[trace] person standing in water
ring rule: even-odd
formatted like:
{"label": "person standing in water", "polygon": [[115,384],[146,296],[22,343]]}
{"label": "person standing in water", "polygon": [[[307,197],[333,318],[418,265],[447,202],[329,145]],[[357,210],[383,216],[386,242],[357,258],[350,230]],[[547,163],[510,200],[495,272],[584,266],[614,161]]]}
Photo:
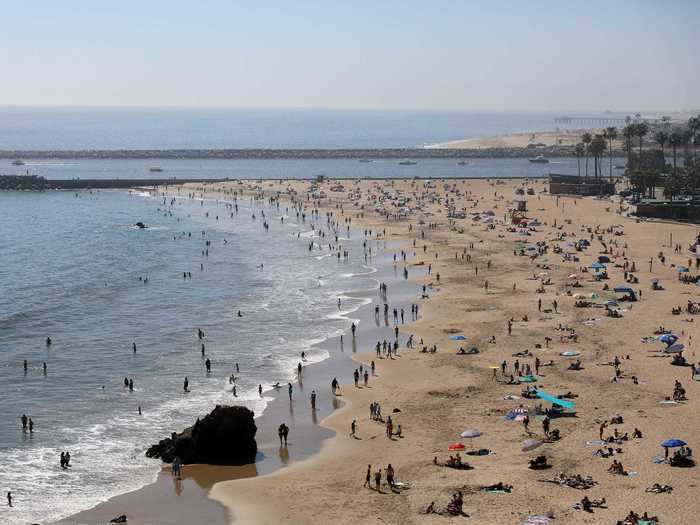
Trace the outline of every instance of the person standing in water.
{"label": "person standing in water", "polygon": [[292,382],[288,383],[288,392],[289,400],[292,401],[292,399],[293,387],[291,383]]}
{"label": "person standing in water", "polygon": [[8,505],[9,507],[13,507],[13,499],[11,491],[8,491],[7,494],[7,499]]}
{"label": "person standing in water", "polygon": [[185,377],[184,382],[183,388],[184,392],[188,392],[189,390],[188,391],[189,382],[187,377]]}
{"label": "person standing in water", "polygon": [[23,432],[25,432],[27,431],[28,419],[25,413],[21,417],[22,426]]}

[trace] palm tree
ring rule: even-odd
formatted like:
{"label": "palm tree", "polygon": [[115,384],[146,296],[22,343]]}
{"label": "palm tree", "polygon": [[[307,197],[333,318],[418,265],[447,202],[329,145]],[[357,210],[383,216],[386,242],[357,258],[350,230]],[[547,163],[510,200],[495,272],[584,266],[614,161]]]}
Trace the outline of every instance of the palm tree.
{"label": "palm tree", "polygon": [[694,161],[696,160],[697,150],[696,146],[698,141],[697,139],[700,132],[700,114],[696,117],[689,118],[688,123],[688,128],[691,133],[691,140],[693,144],[693,157]]}
{"label": "palm tree", "polygon": [[574,150],[574,155],[577,159],[577,169],[578,175],[580,178],[581,169],[581,165],[580,160],[583,156],[585,152],[585,147],[583,143],[577,143]]}
{"label": "palm tree", "polygon": [[585,177],[588,178],[588,162],[589,146],[592,140],[592,137],[590,133],[587,132],[582,135],[581,140],[584,145],[585,149]]}
{"label": "palm tree", "polygon": [[613,163],[612,159],[613,155],[613,141],[618,137],[618,131],[616,127],[609,127],[604,130],[604,136],[609,142],[609,157],[610,181],[613,177],[612,175]]}
{"label": "palm tree", "polygon": [[597,134],[592,140],[589,148],[594,158],[594,175],[597,179],[599,171],[602,177],[602,162],[600,162],[601,157],[604,152],[606,148],[606,144],[605,139],[603,135]]}
{"label": "palm tree", "polygon": [[673,170],[674,176],[677,172],[677,148],[683,144],[683,134],[681,130],[676,129],[669,135],[669,143],[672,148],[673,158]]}
{"label": "palm tree", "polygon": [[642,156],[642,144],[643,138],[647,135],[649,131],[649,125],[645,122],[639,122],[635,127],[636,135],[639,139],[639,165],[641,170]]}
{"label": "palm tree", "polygon": [[625,148],[627,155],[627,162],[628,168],[631,168],[631,164],[630,160],[632,147],[632,138],[636,135],[635,130],[635,124],[628,124],[623,128],[622,133],[624,138]]}
{"label": "palm tree", "polygon": [[661,147],[662,155],[665,156],[665,146],[669,139],[669,134],[664,131],[658,130],[654,135],[654,141]]}

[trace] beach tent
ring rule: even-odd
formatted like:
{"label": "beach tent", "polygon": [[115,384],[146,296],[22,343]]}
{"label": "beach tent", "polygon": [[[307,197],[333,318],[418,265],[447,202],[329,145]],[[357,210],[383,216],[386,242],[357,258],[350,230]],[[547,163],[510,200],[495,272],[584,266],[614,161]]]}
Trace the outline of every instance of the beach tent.
{"label": "beach tent", "polygon": [[538,397],[553,404],[558,405],[564,408],[570,409],[574,409],[575,405],[573,402],[560,399],[539,389],[536,393]]}
{"label": "beach tent", "polygon": [[610,263],[610,259],[608,256],[604,255],[600,255],[598,258],[598,262],[601,263]]}
{"label": "beach tent", "polygon": [[635,292],[632,288],[624,286],[619,286],[614,288],[614,292],[617,293],[623,293],[628,295],[630,300],[632,301],[636,301],[637,300]]}

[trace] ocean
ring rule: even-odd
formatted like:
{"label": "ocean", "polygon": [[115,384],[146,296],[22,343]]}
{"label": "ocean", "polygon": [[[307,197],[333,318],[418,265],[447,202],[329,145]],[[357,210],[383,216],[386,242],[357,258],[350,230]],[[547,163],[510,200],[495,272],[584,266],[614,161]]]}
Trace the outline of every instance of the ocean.
{"label": "ocean", "polygon": [[278,110],[100,108],[42,108],[0,107],[0,150],[123,149],[290,148],[373,148],[414,147],[432,143],[520,132],[554,131],[557,114],[544,112],[476,112],[456,111],[450,112]]}
{"label": "ocean", "polygon": [[[236,402],[244,403],[260,415],[270,397],[257,395],[258,383],[268,392],[273,382],[293,381],[300,353],[306,350],[311,361],[325,360],[327,353],[310,349],[313,344],[338,335],[351,324],[346,316],[366,302],[344,292],[377,287],[372,278],[354,276],[369,272],[362,259],[362,239],[340,240],[354,257],[340,262],[326,250],[308,250],[313,234],[308,217],[305,222],[286,209],[240,200],[238,215],[221,203],[181,199],[171,208],[147,194],[107,191],[95,192],[0,193],[0,283],[0,382],[4,389],[0,402],[0,449],[3,459],[3,489],[13,491],[16,508],[0,507],[0,523],[9,524],[44,522],[71,514],[154,481],[161,463],[144,457],[145,447],[192,423],[195,416],[207,413],[216,403],[234,403],[228,379],[238,362],[241,371]],[[197,329],[205,331],[206,355],[211,359],[213,372],[206,375]],[[70,451],[77,469],[64,472],[58,464],[61,451]],[[34,419],[34,435],[22,433],[20,418],[23,413]],[[123,386],[124,378],[134,378],[134,392]],[[191,394],[183,394],[183,379],[188,376]],[[343,315],[338,315],[337,298],[343,296]],[[132,226],[138,220],[148,224],[147,230]],[[263,229],[262,210],[266,215],[270,230]],[[183,272],[191,272],[193,278],[183,279]]]}

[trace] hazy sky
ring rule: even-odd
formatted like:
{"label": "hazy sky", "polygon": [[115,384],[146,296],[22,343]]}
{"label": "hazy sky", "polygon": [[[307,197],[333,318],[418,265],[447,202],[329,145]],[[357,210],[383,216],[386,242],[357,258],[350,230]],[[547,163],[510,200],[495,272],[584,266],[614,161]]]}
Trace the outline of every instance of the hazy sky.
{"label": "hazy sky", "polygon": [[336,1],[132,0],[109,1],[38,0],[2,3],[0,38],[0,105],[110,105],[420,109],[523,110],[599,110],[644,111],[700,108],[700,0],[481,1],[413,0]]}

